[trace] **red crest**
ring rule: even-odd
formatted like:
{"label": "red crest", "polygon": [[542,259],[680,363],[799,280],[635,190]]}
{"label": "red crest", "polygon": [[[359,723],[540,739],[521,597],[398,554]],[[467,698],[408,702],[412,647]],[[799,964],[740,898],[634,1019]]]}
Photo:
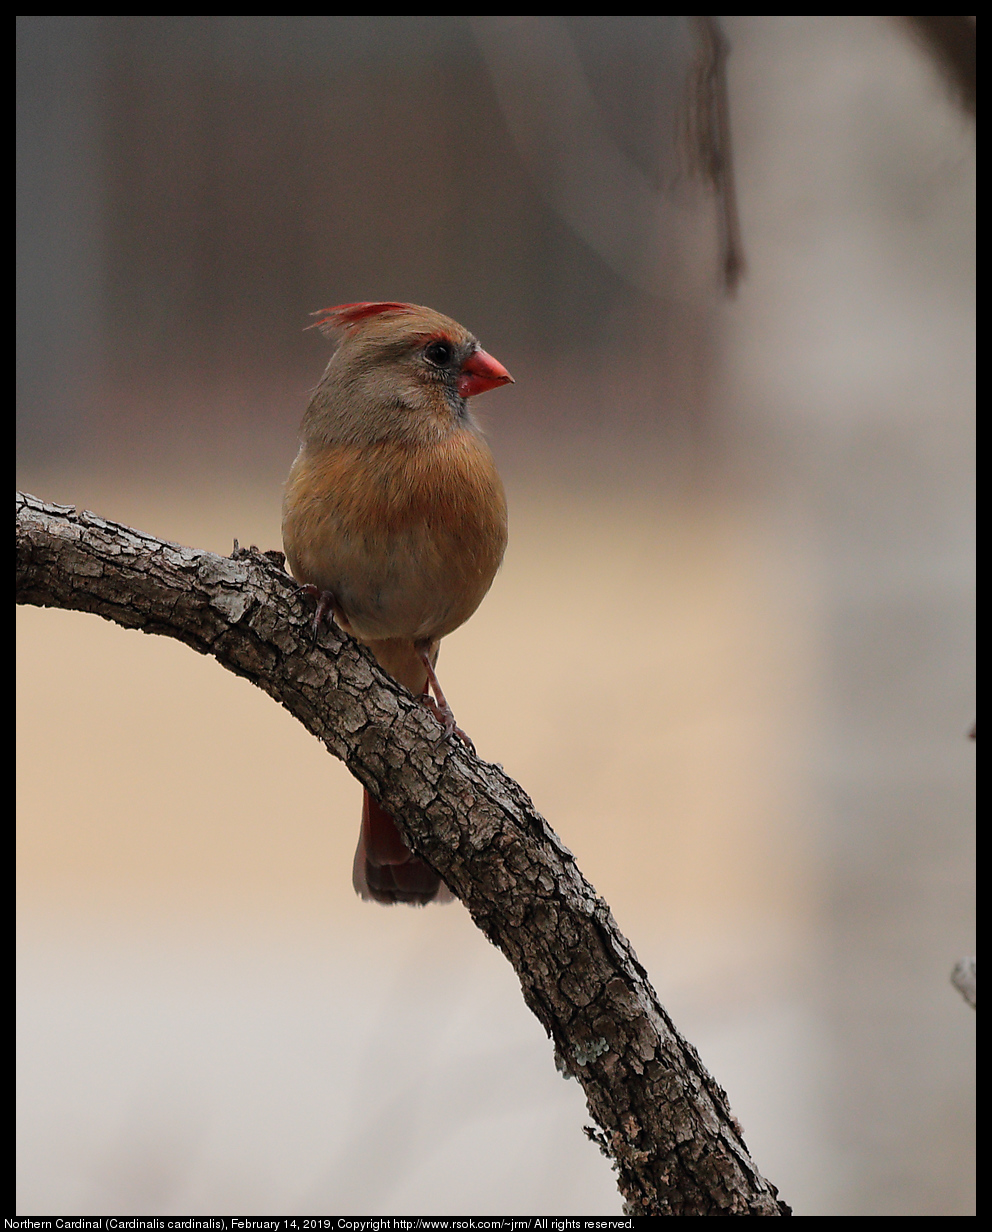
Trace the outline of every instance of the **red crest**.
{"label": "red crest", "polygon": [[397,302],[357,302],[338,305],[312,314],[318,318],[310,328],[316,327],[326,334],[342,328],[351,328],[368,318],[389,312],[411,312],[411,305]]}

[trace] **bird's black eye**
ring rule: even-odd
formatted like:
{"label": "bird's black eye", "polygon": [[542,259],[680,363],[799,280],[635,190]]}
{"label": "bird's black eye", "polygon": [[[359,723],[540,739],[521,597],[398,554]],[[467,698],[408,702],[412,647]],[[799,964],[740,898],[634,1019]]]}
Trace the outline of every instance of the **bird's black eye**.
{"label": "bird's black eye", "polygon": [[442,367],[449,364],[453,355],[453,348],[451,344],[441,339],[430,343],[425,349],[424,356],[431,364]]}

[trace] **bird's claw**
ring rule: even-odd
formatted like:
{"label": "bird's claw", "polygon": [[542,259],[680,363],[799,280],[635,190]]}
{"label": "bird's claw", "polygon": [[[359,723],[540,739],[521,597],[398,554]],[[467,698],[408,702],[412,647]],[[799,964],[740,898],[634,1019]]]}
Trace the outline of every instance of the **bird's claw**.
{"label": "bird's claw", "polygon": [[472,740],[456,723],[453,713],[447,704],[441,705],[429,693],[425,693],[419,698],[422,702],[435,716],[443,726],[446,740],[455,734],[470,750],[475,755],[476,750]]}
{"label": "bird's claw", "polygon": [[312,623],[312,647],[316,646],[321,625],[333,611],[334,603],[334,595],[328,591],[320,591],[318,587],[312,584],[302,584],[293,593],[293,598],[305,594],[317,600],[317,604]]}

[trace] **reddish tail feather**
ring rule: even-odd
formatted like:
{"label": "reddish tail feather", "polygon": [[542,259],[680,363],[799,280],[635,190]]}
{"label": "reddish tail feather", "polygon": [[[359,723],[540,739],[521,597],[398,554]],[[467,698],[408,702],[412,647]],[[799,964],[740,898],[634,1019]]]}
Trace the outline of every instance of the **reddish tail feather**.
{"label": "reddish tail feather", "polygon": [[354,862],[353,883],[356,891],[364,899],[389,904],[400,902],[421,905],[434,901],[441,903],[452,901],[453,895],[437,873],[407,847],[392,817],[366,790],[364,794],[361,831]]}

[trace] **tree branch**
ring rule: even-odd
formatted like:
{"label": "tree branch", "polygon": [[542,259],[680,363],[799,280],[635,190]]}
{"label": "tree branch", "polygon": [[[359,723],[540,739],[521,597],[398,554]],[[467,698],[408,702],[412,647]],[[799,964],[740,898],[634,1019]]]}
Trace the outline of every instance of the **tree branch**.
{"label": "tree branch", "polygon": [[910,30],[937,65],[954,92],[963,109],[974,118],[976,111],[977,73],[977,26],[975,16],[906,16],[901,19],[908,24]]}
{"label": "tree branch", "polygon": [[697,35],[697,55],[687,83],[686,111],[687,153],[691,166],[695,167],[717,195],[722,277],[726,294],[733,296],[746,271],[737,200],[726,67],[731,46],[715,16],[695,16],[694,23]]}
{"label": "tree branch", "polygon": [[231,558],[172,544],[93,515],[16,494],[17,602],[91,612],[130,628],[175,637],[257,685],[284,706],[392,812],[414,850],[432,864],[467,907],[477,925],[514,965],[526,1001],[554,1041],[559,1069],[580,1082],[599,1130],[587,1130],[615,1166],[628,1213],[667,1215],[791,1215],[751,1160],[724,1093],[673,1025],[612,915],[519,785],[456,741],[445,739],[440,724],[414,697],[382,672],[366,650],[335,627],[311,647],[308,610],[285,571],[281,553],[236,548]]}
{"label": "tree branch", "polygon": [[956,963],[951,975],[951,982],[970,1006],[975,1010],[976,1006],[977,965],[975,957],[964,957]]}

